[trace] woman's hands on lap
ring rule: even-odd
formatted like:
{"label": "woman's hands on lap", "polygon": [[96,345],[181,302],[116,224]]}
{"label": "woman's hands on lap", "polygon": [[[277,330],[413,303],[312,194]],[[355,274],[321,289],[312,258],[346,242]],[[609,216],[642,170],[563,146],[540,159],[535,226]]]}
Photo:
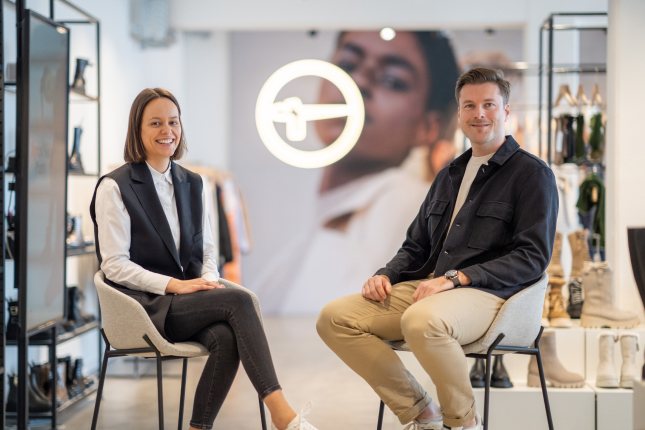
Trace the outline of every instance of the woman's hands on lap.
{"label": "woman's hands on lap", "polygon": [[198,278],[186,280],[182,280],[171,278],[165,290],[166,294],[188,294],[200,291],[215,289],[224,287],[225,286],[215,281],[210,281],[203,278]]}

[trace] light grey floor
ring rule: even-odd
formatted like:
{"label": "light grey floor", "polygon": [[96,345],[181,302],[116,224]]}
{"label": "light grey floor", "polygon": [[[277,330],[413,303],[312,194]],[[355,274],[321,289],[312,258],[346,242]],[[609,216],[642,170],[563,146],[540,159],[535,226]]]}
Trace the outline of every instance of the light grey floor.
{"label": "light grey floor", "polygon": [[[320,340],[315,330],[315,318],[266,318],[265,325],[279,379],[290,402],[297,408],[302,408],[310,401],[312,406],[308,419],[322,430],[351,429],[375,429],[378,409],[378,399],[367,384],[347,368]],[[99,420],[99,429],[105,430],[140,429],[158,429],[155,377],[109,377],[106,382]],[[214,425],[214,429],[255,430],[260,428],[259,411],[257,396],[242,367]],[[177,428],[177,418],[180,364],[167,362],[164,381],[165,423],[167,429]],[[59,428],[69,430],[86,429],[90,427],[94,398],[93,396],[76,405],[61,416]],[[189,363],[184,427],[186,429],[192,408],[192,394],[204,363],[202,359],[191,359]],[[114,369],[131,376],[131,363],[115,364],[123,358],[116,358]],[[401,427],[389,413],[386,417],[387,430]],[[154,369],[147,362],[140,370],[154,376]]]}

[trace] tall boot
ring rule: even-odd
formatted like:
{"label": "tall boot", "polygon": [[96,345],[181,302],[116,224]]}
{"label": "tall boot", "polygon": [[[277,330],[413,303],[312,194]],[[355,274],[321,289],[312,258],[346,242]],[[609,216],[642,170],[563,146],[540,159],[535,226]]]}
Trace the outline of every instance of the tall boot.
{"label": "tall boot", "polygon": [[582,308],[581,317],[581,326],[588,327],[629,328],[639,325],[640,321],[638,315],[632,312],[622,310],[615,307],[613,297],[613,292],[612,273],[607,263],[600,262],[598,263],[587,263],[584,270],[582,282],[585,298]]}
{"label": "tall boot", "polygon": [[549,292],[549,322],[552,327],[567,328],[572,326],[571,320],[565,309],[562,293],[562,289],[565,282],[563,278],[559,277],[549,278],[550,287]]}
{"label": "tall boot", "polygon": [[582,276],[585,262],[591,261],[591,260],[587,238],[587,233],[583,230],[579,230],[569,234],[568,237],[572,253],[572,266],[570,276],[572,278],[577,278]]}
{"label": "tall boot", "polygon": [[485,388],[485,368],[483,359],[477,358],[471,369],[469,375],[472,388]]}
{"label": "tall boot", "polygon": [[607,333],[599,335],[599,359],[596,380],[596,386],[603,388],[618,388],[619,382],[614,357],[614,345],[618,339],[615,335]]}
{"label": "tall boot", "polygon": [[80,150],[81,138],[83,130],[81,127],[74,127],[74,136],[72,150],[69,156],[68,163],[68,171],[70,172],[82,174],[84,173],[84,169],[81,157]]}
{"label": "tall boot", "polygon": [[[555,332],[551,331],[545,331],[542,336],[539,344],[544,368],[546,382],[554,387],[561,388],[578,388],[583,386],[585,382],[583,376],[569,371],[563,366],[557,356]],[[536,357],[533,355],[529,363],[527,383],[528,387],[541,387],[538,368]]]}
{"label": "tall boot", "polygon": [[550,327],[549,316],[550,305],[549,300],[549,289],[547,285],[547,291],[545,295],[545,298],[543,306],[543,311],[541,321],[541,325],[544,327]]}
{"label": "tall boot", "polygon": [[564,274],[563,268],[561,260],[562,242],[562,233],[556,232],[551,259],[549,264],[547,268],[547,273],[550,279],[554,277],[563,278]]}
{"label": "tall boot", "polygon": [[491,379],[491,386],[497,388],[512,388],[513,385],[508,374],[503,362],[503,355],[497,355],[494,360],[493,369]]}
{"label": "tall boot", "polygon": [[620,340],[622,357],[622,361],[620,381],[620,387],[625,388],[633,388],[634,381],[637,377],[636,358],[636,354],[638,350],[638,335],[635,333],[625,333],[620,336]]}

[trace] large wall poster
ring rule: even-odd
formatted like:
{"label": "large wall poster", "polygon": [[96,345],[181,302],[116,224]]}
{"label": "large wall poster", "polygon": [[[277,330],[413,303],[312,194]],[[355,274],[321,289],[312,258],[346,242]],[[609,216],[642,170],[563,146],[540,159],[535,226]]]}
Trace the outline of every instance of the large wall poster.
{"label": "large wall poster", "polygon": [[[455,132],[454,84],[465,59],[470,62],[504,64],[523,60],[522,30],[504,30],[493,33],[475,30],[449,32],[401,32],[391,41],[381,40],[378,31],[270,32],[234,32],[231,37],[232,115],[231,169],[246,200],[253,234],[253,251],[243,259],[243,283],[259,295],[265,312],[273,314],[315,314],[328,302],[343,295],[359,292],[363,282],[394,255],[430,186],[434,174],[464,149],[464,141]],[[346,157],[333,165],[317,169],[302,169],[287,165],[273,156],[260,141],[254,121],[256,98],[265,80],[276,70],[290,62],[309,58],[327,60],[347,70],[363,92],[365,108],[365,125],[358,143]],[[279,97],[297,96],[305,103],[343,103],[340,93],[326,81],[307,76],[294,81],[284,88]],[[311,121],[300,148],[318,149],[334,140],[344,127],[344,119]]]}

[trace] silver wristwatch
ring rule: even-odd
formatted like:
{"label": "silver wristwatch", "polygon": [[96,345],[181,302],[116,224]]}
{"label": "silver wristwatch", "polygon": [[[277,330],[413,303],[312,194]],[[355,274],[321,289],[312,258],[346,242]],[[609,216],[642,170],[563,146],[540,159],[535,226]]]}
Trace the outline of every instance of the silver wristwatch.
{"label": "silver wristwatch", "polygon": [[458,287],[462,285],[461,284],[459,280],[459,274],[457,270],[452,269],[445,272],[444,277],[449,280],[453,283],[454,287]]}

